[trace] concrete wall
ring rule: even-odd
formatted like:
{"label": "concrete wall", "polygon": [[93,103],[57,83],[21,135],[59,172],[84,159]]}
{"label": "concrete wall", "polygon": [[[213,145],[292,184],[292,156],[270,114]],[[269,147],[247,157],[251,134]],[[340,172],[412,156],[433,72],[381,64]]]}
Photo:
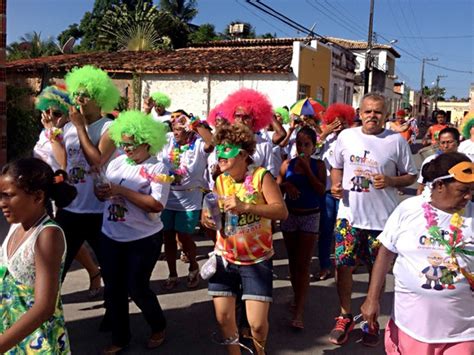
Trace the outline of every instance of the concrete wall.
{"label": "concrete wall", "polygon": [[469,110],[469,102],[460,102],[438,101],[437,105],[439,110],[447,111],[446,112],[450,117],[450,122],[455,125],[461,122],[464,116]]}
{"label": "concrete wall", "polygon": [[310,86],[310,96],[314,98],[318,98],[326,102],[329,102],[331,65],[332,59],[331,48],[316,41],[312,41],[311,46],[301,46],[300,57],[300,61],[299,76],[298,80],[299,84]]}
{"label": "concrete wall", "polygon": [[274,107],[293,104],[296,100],[297,90],[297,82],[294,74],[290,73],[288,74],[248,74],[236,75],[214,74],[168,74],[164,75],[154,74],[142,75],[142,99],[149,96],[149,94],[158,91],[163,92],[170,96],[172,102],[169,110],[183,109],[186,111],[205,118],[211,109],[226,98],[229,94],[241,88],[251,88],[260,91],[268,96]]}

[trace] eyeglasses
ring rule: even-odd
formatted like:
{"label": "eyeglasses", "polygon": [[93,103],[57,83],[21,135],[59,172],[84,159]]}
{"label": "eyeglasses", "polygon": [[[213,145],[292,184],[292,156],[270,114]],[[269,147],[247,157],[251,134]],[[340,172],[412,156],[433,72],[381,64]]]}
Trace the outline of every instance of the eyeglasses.
{"label": "eyeglasses", "polygon": [[239,119],[243,121],[250,120],[252,120],[252,116],[248,114],[244,114],[236,113],[234,115],[234,119]]}
{"label": "eyeglasses", "polygon": [[120,148],[124,150],[132,151],[137,149],[141,144],[142,143],[132,142],[120,142],[119,145]]}
{"label": "eyeglasses", "polygon": [[63,112],[59,111],[54,111],[50,114],[55,118],[59,118],[63,116]]}

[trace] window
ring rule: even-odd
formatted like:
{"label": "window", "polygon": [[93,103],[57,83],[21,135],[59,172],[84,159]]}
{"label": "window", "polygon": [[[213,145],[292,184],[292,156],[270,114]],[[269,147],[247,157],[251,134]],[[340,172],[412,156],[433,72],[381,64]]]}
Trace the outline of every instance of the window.
{"label": "window", "polygon": [[304,99],[308,97],[310,97],[310,87],[309,85],[305,85],[301,84],[299,85],[298,96],[298,100]]}
{"label": "window", "polygon": [[323,87],[319,87],[317,90],[316,95],[316,99],[323,101],[324,101],[324,89]]}

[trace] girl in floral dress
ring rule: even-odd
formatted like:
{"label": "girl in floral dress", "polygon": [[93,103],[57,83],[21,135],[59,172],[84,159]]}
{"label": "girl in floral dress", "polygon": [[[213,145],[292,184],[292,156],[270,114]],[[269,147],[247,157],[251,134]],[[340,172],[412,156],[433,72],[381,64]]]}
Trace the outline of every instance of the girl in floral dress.
{"label": "girl in floral dress", "polygon": [[4,166],[0,174],[0,205],[7,221],[12,225],[0,251],[0,353],[15,354],[69,354],[70,350],[60,296],[60,276],[63,268],[66,252],[66,243],[62,229],[53,222],[46,212],[46,204],[49,199],[53,199],[58,207],[66,207],[76,196],[76,189],[64,182],[65,173],[59,171],[55,174],[47,163],[35,158],[19,160]]}

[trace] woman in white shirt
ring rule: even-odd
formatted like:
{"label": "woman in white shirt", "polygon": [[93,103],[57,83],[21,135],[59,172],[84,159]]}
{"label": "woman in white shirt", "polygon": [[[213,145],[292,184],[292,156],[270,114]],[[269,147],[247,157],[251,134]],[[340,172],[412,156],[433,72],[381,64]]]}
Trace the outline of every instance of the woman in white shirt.
{"label": "woman in white shirt", "polygon": [[100,243],[102,258],[102,272],[105,284],[104,298],[107,309],[108,325],[112,333],[112,344],[105,349],[104,353],[115,354],[128,345],[131,337],[129,324],[128,301],[129,295],[142,312],[152,331],[147,348],[156,348],[164,341],[166,321],[159,303],[154,292],[150,288],[150,277],[161,250],[163,241],[162,224],[160,214],[168,198],[170,177],[164,164],[157,161],[156,154],[166,143],[166,125],[155,121],[150,116],[138,111],[122,112],[109,128],[110,136],[116,145],[126,153],[112,160],[108,166],[104,177],[97,179],[95,190],[96,196],[105,202]]}
{"label": "woman in white shirt", "polygon": [[382,244],[376,259],[367,298],[361,309],[364,318],[368,323],[368,330],[377,329],[377,319],[380,309],[379,297],[383,289],[384,279],[395,259],[393,274],[395,278],[395,290],[393,311],[385,332],[385,349],[388,354],[447,354],[466,355],[474,353],[474,309],[472,301],[474,286],[474,207],[471,202],[474,179],[474,164],[464,154],[454,152],[442,154],[424,166],[422,174],[428,183],[424,194],[403,201],[390,216],[384,229],[378,238]]}

